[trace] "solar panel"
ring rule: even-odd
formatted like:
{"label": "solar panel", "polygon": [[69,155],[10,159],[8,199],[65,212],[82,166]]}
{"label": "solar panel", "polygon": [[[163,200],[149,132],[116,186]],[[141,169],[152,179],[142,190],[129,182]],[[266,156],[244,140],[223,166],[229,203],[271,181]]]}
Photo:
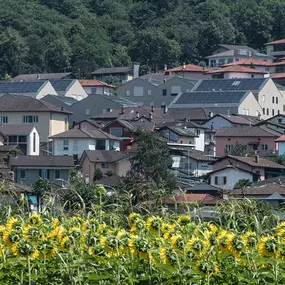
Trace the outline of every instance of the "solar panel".
{"label": "solar panel", "polygon": [[43,81],[33,81],[29,82],[14,82],[0,83],[0,93],[36,93],[42,86],[42,85],[46,83]]}
{"label": "solar panel", "polygon": [[56,91],[66,91],[70,85],[73,81],[73,79],[67,79],[63,80],[65,79],[62,79],[58,80],[50,80],[51,83],[53,87]]}
{"label": "solar panel", "polygon": [[237,92],[196,92],[186,93],[182,94],[175,104],[209,104],[228,103],[239,103],[245,94],[245,92],[244,91],[240,92],[235,91]]}
{"label": "solar panel", "polygon": [[[268,79],[265,78],[262,78],[258,79],[225,79],[203,80],[198,86],[195,90],[196,91],[219,91],[238,90],[250,91],[253,90],[259,90],[264,81]],[[239,82],[238,84],[236,83]]]}

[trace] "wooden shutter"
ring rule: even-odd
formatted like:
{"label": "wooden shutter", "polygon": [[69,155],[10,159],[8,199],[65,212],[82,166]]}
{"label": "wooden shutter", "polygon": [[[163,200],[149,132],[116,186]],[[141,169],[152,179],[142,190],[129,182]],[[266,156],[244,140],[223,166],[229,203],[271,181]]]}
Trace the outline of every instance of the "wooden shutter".
{"label": "wooden shutter", "polygon": [[218,185],[218,177],[215,177],[215,185]]}
{"label": "wooden shutter", "polygon": [[227,183],[227,177],[223,177],[223,185],[226,185]]}

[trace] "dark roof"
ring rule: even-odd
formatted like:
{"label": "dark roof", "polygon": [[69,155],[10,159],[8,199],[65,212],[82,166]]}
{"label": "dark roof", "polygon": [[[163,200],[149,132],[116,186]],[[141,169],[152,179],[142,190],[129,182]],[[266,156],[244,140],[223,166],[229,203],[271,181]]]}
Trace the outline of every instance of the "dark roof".
{"label": "dark roof", "polygon": [[216,117],[221,117],[230,122],[234,124],[246,125],[250,125],[256,122],[258,122],[258,118],[257,117],[255,122],[251,117],[247,118],[242,116],[236,115],[231,115],[217,114],[213,116],[213,117],[208,119],[207,121],[209,121]]}
{"label": "dark roof", "polygon": [[251,171],[243,169],[243,168],[231,165],[228,165],[224,167],[213,171],[208,173],[208,175],[211,175],[218,172],[222,171],[226,169],[233,169],[233,170],[246,172],[251,174],[254,175],[258,176],[259,175]]}
{"label": "dark roof", "polygon": [[285,185],[281,185],[276,183],[271,183],[264,185],[260,186],[248,187],[249,188],[238,189],[232,190],[231,193],[235,195],[246,195],[244,196],[251,195],[271,195],[277,192],[278,193],[284,195],[285,195]]}
{"label": "dark roof", "polygon": [[177,134],[181,136],[190,137],[198,137],[198,135],[197,135],[191,131],[192,130],[177,127],[169,126],[167,125],[163,127],[159,130],[166,129],[168,129]]}
{"label": "dark roof", "polygon": [[223,91],[259,91],[270,78],[252,79],[244,79],[238,78],[236,79],[220,79],[202,80],[197,83],[193,90],[194,92],[199,91],[212,91],[214,90],[218,92]]}
{"label": "dark roof", "polygon": [[206,156],[204,152],[202,151],[196,150],[192,150],[188,152],[186,151],[184,151],[182,152],[184,156],[191,158],[198,161],[210,161],[212,162],[216,160],[210,156]]}
{"label": "dark roof", "polygon": [[213,204],[220,202],[221,201],[217,198],[209,194],[175,194],[174,196],[163,199],[164,204],[181,204],[194,203]]}
{"label": "dark roof", "polygon": [[213,186],[207,183],[201,183],[194,186],[185,188],[183,189],[188,192],[195,191],[221,191],[221,189]]}
{"label": "dark roof", "polygon": [[74,128],[67,131],[50,137],[50,138],[54,139],[69,138],[80,138],[78,139],[84,138],[103,139],[120,140],[120,138],[119,138],[107,133],[100,129],[84,129]]}
{"label": "dark roof", "polygon": [[[251,166],[256,167],[270,168],[285,169],[285,166],[279,164],[272,161],[271,160],[259,157],[258,160],[258,162],[256,162],[256,157],[249,157],[237,156],[227,155],[227,156],[220,158],[215,162],[230,158],[244,163]],[[212,163],[215,164],[215,163],[216,162]]]}
{"label": "dark roof", "polygon": [[193,122],[192,121],[188,121],[188,119],[184,121],[179,121],[163,122],[156,125],[157,128],[161,128],[165,126],[172,127],[182,128],[184,129],[195,128],[202,129],[206,129],[208,128],[204,126]]}
{"label": "dark roof", "polygon": [[93,163],[100,162],[113,163],[126,159],[130,158],[133,155],[118,151],[117,151],[95,150],[89,150],[84,152],[82,156],[81,161],[83,161],[85,155],[88,157],[89,161]]}
{"label": "dark roof", "polygon": [[18,147],[17,145],[0,145],[0,152],[9,152],[9,151]]}
{"label": "dark roof", "polygon": [[59,108],[49,103],[34,98],[26,97],[19,97],[15,98],[11,97],[0,97],[0,112],[51,112],[62,113],[71,114],[71,112],[66,111]]}
{"label": "dark roof", "polygon": [[247,50],[254,52],[256,52],[256,50],[250,47],[243,45],[226,44],[218,44],[218,46],[223,47],[228,50],[236,49]]}
{"label": "dark roof", "polygon": [[243,127],[223,127],[219,129],[216,133],[215,137],[279,137],[279,132],[269,129],[264,126],[245,126]]}
{"label": "dark roof", "polygon": [[196,65],[192,64],[188,64],[180,66],[170,69],[166,70],[169,72],[181,72],[179,71],[185,72],[183,71],[190,72],[200,72],[204,73],[208,71],[210,71],[210,69],[206,67]]}
{"label": "dark roof", "polygon": [[236,104],[240,103],[247,93],[247,91],[228,91],[202,92],[198,92],[192,91],[194,92],[187,93],[183,93],[174,104],[186,104],[194,105],[195,104],[218,104],[220,103],[225,104],[223,103],[232,104]]}
{"label": "dark roof", "polygon": [[76,98],[66,96],[52,95],[51,94],[44,96],[44,97],[40,99],[48,102],[48,99],[51,98],[52,98],[59,101],[61,103],[63,103],[67,105],[68,106],[70,106],[75,103],[79,101],[75,99]]}
{"label": "dark roof", "polygon": [[98,69],[95,71],[90,74],[92,74],[96,75],[97,74],[107,74],[124,73],[129,73],[134,68],[130,67],[111,67],[109,68],[102,68]]}
{"label": "dark roof", "polygon": [[100,128],[104,127],[104,124],[99,123],[101,122],[96,122],[95,120],[87,119],[85,120],[83,120],[75,124],[74,126],[78,126],[82,123],[86,122],[90,124],[96,128]]}
{"label": "dark roof", "polygon": [[167,115],[170,119],[170,117],[173,118],[174,121],[185,121],[185,119],[189,119],[195,121],[204,121],[208,119],[209,117],[210,111],[204,108],[182,108],[184,109],[178,108],[171,108],[171,106],[168,110]]}
{"label": "dark roof", "polygon": [[36,167],[43,167],[41,166],[50,167],[73,167],[74,165],[74,160],[72,156],[19,156],[11,159],[11,167],[15,166]]}
{"label": "dark roof", "polygon": [[62,79],[68,77],[72,75],[72,73],[47,73],[43,74],[21,74],[17,76],[12,79],[14,81],[23,81],[38,80],[40,79],[45,80],[58,79]]}
{"label": "dark roof", "polygon": [[37,80],[38,81],[33,81],[15,82],[9,81],[0,83],[0,93],[17,93],[21,94],[30,93],[36,93],[40,91],[47,83],[47,81]]}
{"label": "dark roof", "polygon": [[58,92],[63,91],[67,91],[70,87],[75,81],[74,79],[61,79],[57,80],[50,80],[50,82],[55,90]]}
{"label": "dark roof", "polygon": [[0,126],[0,133],[4,134],[6,136],[12,135],[16,135],[23,136],[28,135],[31,133],[35,126],[31,124],[17,124],[19,125],[11,124],[3,124],[1,125]]}
{"label": "dark roof", "polygon": [[116,119],[103,127],[103,130],[115,122],[117,122],[132,132],[136,132],[140,128],[147,131],[153,131],[155,123],[148,120],[143,119],[135,121],[128,121],[117,119]]}

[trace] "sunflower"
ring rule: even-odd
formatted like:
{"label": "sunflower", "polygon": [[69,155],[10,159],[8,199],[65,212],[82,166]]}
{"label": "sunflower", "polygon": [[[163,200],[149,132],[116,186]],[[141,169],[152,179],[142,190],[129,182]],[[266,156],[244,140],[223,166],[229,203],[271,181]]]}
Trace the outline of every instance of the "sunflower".
{"label": "sunflower", "polygon": [[211,223],[203,223],[198,226],[196,232],[195,230],[195,234],[200,234],[205,232],[206,231],[213,232],[211,233],[216,233],[218,229],[216,226]]}
{"label": "sunflower", "polygon": [[8,231],[13,229],[16,230],[20,230],[18,231],[22,230],[22,222],[17,219],[18,218],[11,217],[8,221],[6,225],[6,228]]}
{"label": "sunflower", "polygon": [[50,232],[48,233],[48,237],[52,239],[52,240],[56,240],[60,241],[64,236],[65,232],[65,229],[61,226],[57,226],[59,227],[54,227],[54,229]]}
{"label": "sunflower", "polygon": [[162,223],[163,223],[162,219],[160,217],[156,217],[154,216],[147,219],[147,226],[148,230],[155,234],[157,234],[157,233],[161,232]]}
{"label": "sunflower", "polygon": [[120,247],[119,242],[119,241],[116,236],[110,236],[106,237],[102,237],[100,240],[100,243],[104,250],[108,252],[108,253],[117,254],[122,250],[122,247]]}
{"label": "sunflower", "polygon": [[131,213],[128,218],[128,219],[130,226],[134,226],[133,225],[137,220],[141,220],[142,219],[141,215],[140,215],[136,213]]}
{"label": "sunflower", "polygon": [[29,241],[24,240],[20,240],[20,241],[13,244],[12,249],[13,254],[17,257],[29,257],[34,259],[38,257],[39,255],[39,253],[36,247]]}
{"label": "sunflower", "polygon": [[96,235],[91,232],[88,232],[84,234],[81,238],[81,240],[82,244],[87,246],[88,247],[93,246],[98,241],[99,237],[99,236]]}
{"label": "sunflower", "polygon": [[203,234],[204,238],[209,241],[210,245],[214,246],[218,244],[217,233],[218,232],[206,231]]}
{"label": "sunflower", "polygon": [[32,214],[32,215],[28,217],[27,221],[29,225],[34,226],[38,226],[42,224],[42,219],[40,215],[38,214]]}
{"label": "sunflower", "polygon": [[178,233],[178,232],[174,230],[170,230],[172,231],[166,232],[163,234],[164,239],[169,239],[173,236],[177,235]]}
{"label": "sunflower", "polygon": [[45,259],[50,259],[56,256],[58,249],[55,242],[53,240],[44,238],[46,239],[44,239],[40,240],[37,245],[39,253],[39,257]]}
{"label": "sunflower", "polygon": [[233,235],[233,237],[231,239],[230,246],[229,251],[230,249],[230,252],[234,257],[239,258],[242,253],[246,248],[246,243],[245,245],[244,241],[241,236],[236,234],[237,235]]}
{"label": "sunflower", "polygon": [[276,232],[278,235],[280,231],[284,231],[285,229],[285,221],[282,222],[277,224],[279,225],[276,226]]}
{"label": "sunflower", "polygon": [[71,236],[76,239],[80,238],[82,236],[82,232],[80,227],[71,227],[69,230],[69,232],[70,236]]}
{"label": "sunflower", "polygon": [[97,219],[95,218],[91,218],[91,219],[86,221],[83,225],[84,228],[84,224],[85,226],[87,222],[87,226],[85,230],[87,230],[87,229],[95,232],[96,231],[97,231],[99,227],[99,223]]}
{"label": "sunflower", "polygon": [[175,235],[170,238],[170,244],[173,249],[178,253],[180,252],[181,253],[185,251],[185,246],[186,248],[185,242],[181,235]]}
{"label": "sunflower", "polygon": [[123,246],[127,246],[129,241],[131,237],[131,235],[123,229],[121,230],[117,233],[117,238],[118,236],[119,241]]}
{"label": "sunflower", "polygon": [[224,230],[222,230],[219,235],[218,238],[219,246],[220,250],[224,252],[225,253],[230,253],[231,245],[232,240],[234,236],[233,234]]}
{"label": "sunflower", "polygon": [[251,231],[247,232],[241,236],[241,237],[243,241],[243,242],[247,248],[247,249],[251,249],[255,247],[257,244],[258,240],[256,232],[252,232]]}
{"label": "sunflower", "polygon": [[11,229],[10,230],[6,230],[3,235],[3,240],[5,244],[5,245],[10,246],[11,246],[15,243],[19,241],[22,237],[22,233],[18,231]]}
{"label": "sunflower", "polygon": [[163,263],[166,264],[172,264],[176,263],[177,259],[177,255],[175,251],[171,248],[167,248],[164,247],[160,248],[159,253],[160,251],[160,257]]}
{"label": "sunflower", "polygon": [[210,260],[205,260],[200,262],[199,262],[195,269],[201,273],[202,275],[207,276],[218,273],[219,272],[219,268],[217,263]]}
{"label": "sunflower", "polygon": [[58,218],[55,218],[52,223],[52,227],[55,228],[56,228],[60,226],[60,222]]}
{"label": "sunflower", "polygon": [[144,229],[145,229],[145,225],[146,225],[145,221],[141,219],[137,219],[132,225],[132,226],[130,230],[132,232],[140,231]]}
{"label": "sunflower", "polygon": [[69,237],[65,237],[60,240],[60,245],[62,250],[69,250],[71,247],[72,242],[71,241]]}
{"label": "sunflower", "polygon": [[40,228],[36,226],[29,225],[23,228],[23,236],[25,240],[29,240],[36,241],[42,238],[43,236],[42,230]]}
{"label": "sunflower", "polygon": [[174,229],[174,225],[172,224],[163,222],[161,229],[161,231],[164,235],[166,232],[169,232],[173,230]]}
{"label": "sunflower", "polygon": [[187,247],[188,249],[189,250],[195,253],[196,256],[201,256],[205,254],[209,249],[210,248],[210,244],[208,240],[200,238],[194,237],[188,241]]}
{"label": "sunflower", "polygon": [[181,226],[185,226],[190,223],[191,223],[191,219],[190,215],[181,215],[177,220],[177,221]]}
{"label": "sunflower", "polygon": [[102,258],[101,261],[104,262],[104,260],[107,255],[107,254],[104,250],[104,249],[100,243],[96,243],[95,245],[91,246],[88,248],[88,252],[91,256],[99,258],[99,261],[101,257]]}
{"label": "sunflower", "polygon": [[82,225],[84,221],[81,217],[75,216],[73,217],[69,220],[69,223],[72,228],[73,227],[81,228]]}
{"label": "sunflower", "polygon": [[150,243],[149,242],[146,238],[142,238],[137,236],[133,236],[129,241],[128,244],[130,248],[132,254],[135,255],[139,256],[139,257],[144,259],[149,258]]}
{"label": "sunflower", "polygon": [[258,250],[258,253],[263,256],[275,256],[277,252],[278,248],[278,244],[277,241],[274,236],[265,236],[267,237],[262,237],[259,242],[257,246]]}
{"label": "sunflower", "polygon": [[0,237],[3,237],[3,235],[6,229],[4,225],[1,225],[0,228]]}

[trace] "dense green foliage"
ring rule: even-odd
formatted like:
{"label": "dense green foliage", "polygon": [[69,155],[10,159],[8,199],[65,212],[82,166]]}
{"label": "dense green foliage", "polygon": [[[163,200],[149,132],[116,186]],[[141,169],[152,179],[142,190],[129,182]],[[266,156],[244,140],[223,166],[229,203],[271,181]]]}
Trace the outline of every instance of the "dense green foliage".
{"label": "dense green foliage", "polygon": [[0,75],[9,74],[13,76],[19,73],[53,72],[72,71],[79,77],[85,77],[97,68],[103,66],[120,66],[127,65],[134,61],[141,61],[143,71],[163,68],[165,64],[171,66],[185,62],[200,63],[217,43],[229,43],[246,44],[256,48],[262,48],[263,44],[269,40],[285,37],[285,2],[281,0],[183,0],[24,0],[1,0],[0,5],[0,24],[1,28],[0,45]]}

